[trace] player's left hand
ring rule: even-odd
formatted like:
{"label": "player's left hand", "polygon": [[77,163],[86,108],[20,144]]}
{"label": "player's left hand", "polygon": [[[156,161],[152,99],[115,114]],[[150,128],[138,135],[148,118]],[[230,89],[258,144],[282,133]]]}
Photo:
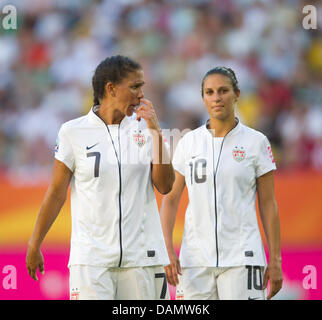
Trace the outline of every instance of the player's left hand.
{"label": "player's left hand", "polygon": [[136,112],[137,115],[136,120],[140,121],[142,117],[145,121],[146,121],[147,125],[150,130],[155,130],[160,133],[160,127],[154,108],[152,102],[146,99],[142,99],[139,101],[144,102],[138,108]]}
{"label": "player's left hand", "polygon": [[269,293],[267,297],[268,301],[270,299],[278,293],[282,287],[283,279],[282,271],[280,263],[269,263],[265,271],[264,276],[263,288],[264,290],[267,288],[268,282],[269,280],[270,284],[270,288]]}

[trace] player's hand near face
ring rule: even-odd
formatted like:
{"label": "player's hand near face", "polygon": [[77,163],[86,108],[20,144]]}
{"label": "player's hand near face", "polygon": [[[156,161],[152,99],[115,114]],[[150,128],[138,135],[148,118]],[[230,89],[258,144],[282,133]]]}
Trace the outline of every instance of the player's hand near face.
{"label": "player's hand near face", "polygon": [[158,132],[160,131],[160,127],[154,108],[152,102],[146,99],[142,99],[139,101],[143,102],[143,106],[142,104],[138,107],[137,112],[136,111],[137,116],[136,120],[140,121],[142,117],[145,121],[146,121],[147,125],[150,130],[155,130]]}
{"label": "player's hand near face", "polygon": [[151,101],[142,98],[140,101],[144,104],[139,106],[136,113],[138,118],[135,118],[139,121],[143,118],[146,122],[152,136],[153,146],[152,176],[152,180],[153,184],[161,194],[166,194],[170,192],[172,188],[175,177],[174,171],[171,162],[170,156],[165,145],[162,135],[160,127],[154,108]]}

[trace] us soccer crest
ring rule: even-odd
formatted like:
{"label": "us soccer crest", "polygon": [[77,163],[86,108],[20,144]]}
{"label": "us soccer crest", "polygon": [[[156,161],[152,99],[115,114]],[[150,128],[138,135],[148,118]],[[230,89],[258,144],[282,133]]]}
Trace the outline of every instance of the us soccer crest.
{"label": "us soccer crest", "polygon": [[141,147],[146,143],[146,139],[145,135],[141,133],[141,130],[138,131],[140,132],[135,131],[135,133],[133,135],[134,142],[140,147]]}
{"label": "us soccer crest", "polygon": [[238,162],[240,162],[245,159],[246,155],[246,153],[243,147],[240,148],[236,147],[235,147],[232,152],[233,156],[234,159]]}

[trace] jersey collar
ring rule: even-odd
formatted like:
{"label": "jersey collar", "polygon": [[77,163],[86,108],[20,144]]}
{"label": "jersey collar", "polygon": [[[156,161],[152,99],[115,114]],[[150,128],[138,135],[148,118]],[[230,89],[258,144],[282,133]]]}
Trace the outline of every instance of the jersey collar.
{"label": "jersey collar", "polygon": [[[237,122],[236,126],[229,131],[226,135],[225,137],[233,136],[234,135],[238,133],[242,125],[240,121],[237,117],[234,118],[238,121]],[[204,125],[204,128],[207,133],[208,134],[210,134],[213,138],[213,134],[208,129],[209,122],[209,118]]]}
{"label": "jersey collar", "polygon": [[[90,122],[96,125],[101,126],[106,126],[106,123],[95,113],[99,108],[100,106],[98,105],[96,105],[92,107],[89,112],[88,115]],[[125,126],[126,126],[129,121],[129,117],[125,116],[122,120],[120,124],[120,126],[121,128]]]}

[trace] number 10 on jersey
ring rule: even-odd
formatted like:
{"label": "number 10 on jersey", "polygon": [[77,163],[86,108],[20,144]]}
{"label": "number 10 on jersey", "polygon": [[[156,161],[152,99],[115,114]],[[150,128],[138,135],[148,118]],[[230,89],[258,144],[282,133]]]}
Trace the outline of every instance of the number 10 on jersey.
{"label": "number 10 on jersey", "polygon": [[207,161],[204,159],[199,159],[194,162],[190,161],[189,163],[190,171],[190,182],[192,186],[194,180],[195,183],[202,183],[206,181],[206,171]]}

